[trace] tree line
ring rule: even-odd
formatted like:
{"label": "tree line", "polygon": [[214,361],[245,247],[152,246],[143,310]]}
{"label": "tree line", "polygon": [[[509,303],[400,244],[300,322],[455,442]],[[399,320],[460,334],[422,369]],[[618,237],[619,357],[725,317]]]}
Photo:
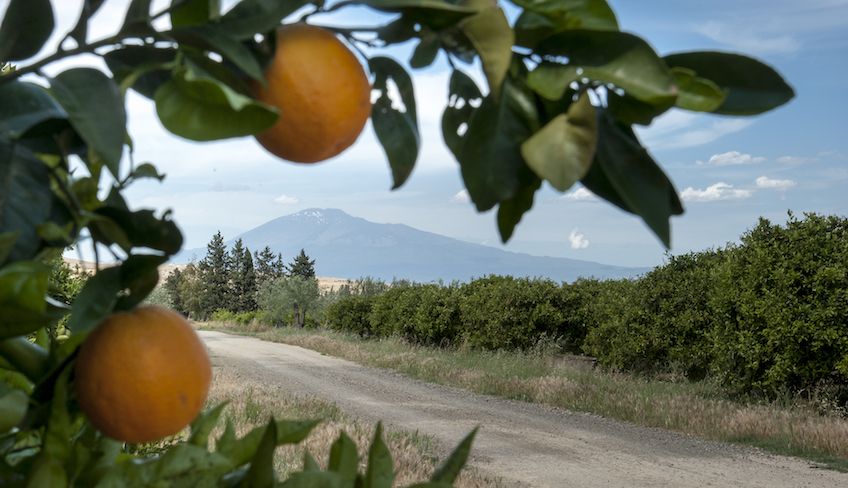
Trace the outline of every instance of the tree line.
{"label": "tree line", "polygon": [[[309,257],[303,249],[286,265],[280,252],[275,254],[268,245],[254,254],[239,238],[228,251],[220,230],[209,241],[205,257],[197,263],[192,262],[183,268],[173,270],[164,281],[163,287],[168,304],[177,311],[195,320],[209,320],[216,314],[247,314],[251,316],[260,310],[260,306],[292,289],[313,288],[317,291],[317,281],[315,277],[315,261]],[[305,309],[309,301],[308,294],[302,293],[289,302],[296,324],[302,326],[305,320]]]}

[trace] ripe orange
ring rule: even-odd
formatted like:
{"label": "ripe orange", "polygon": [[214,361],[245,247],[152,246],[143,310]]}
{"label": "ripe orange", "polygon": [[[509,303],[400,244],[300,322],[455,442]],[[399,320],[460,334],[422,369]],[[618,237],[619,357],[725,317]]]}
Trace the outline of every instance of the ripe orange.
{"label": "ripe orange", "polygon": [[275,55],[265,70],[266,86],[256,85],[255,98],[279,109],[280,117],[273,127],[256,136],[261,145],[274,155],[291,161],[309,163],[321,161],[335,156],[354,143],[364,126],[371,112],[370,85],[362,66],[350,50],[329,31],[305,24],[294,24],[278,29]]}
{"label": "ripe orange", "polygon": [[135,443],[152,441],[179,432],[195,418],[204,404],[211,380],[211,364],[204,345],[184,317],[173,311],[157,306],[144,305],[128,312],[122,312],[111,315],[88,336],[81,346],[75,369],[75,387],[80,407],[92,424],[109,437],[126,442]]}

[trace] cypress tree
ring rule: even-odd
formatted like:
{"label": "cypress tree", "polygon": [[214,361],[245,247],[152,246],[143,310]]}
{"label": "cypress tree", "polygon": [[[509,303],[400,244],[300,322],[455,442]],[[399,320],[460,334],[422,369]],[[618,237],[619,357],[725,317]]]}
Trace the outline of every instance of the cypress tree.
{"label": "cypress tree", "polygon": [[277,256],[271,250],[269,246],[265,246],[260,252],[256,253],[254,257],[255,271],[257,286],[260,286],[278,277],[275,271],[275,259]]}

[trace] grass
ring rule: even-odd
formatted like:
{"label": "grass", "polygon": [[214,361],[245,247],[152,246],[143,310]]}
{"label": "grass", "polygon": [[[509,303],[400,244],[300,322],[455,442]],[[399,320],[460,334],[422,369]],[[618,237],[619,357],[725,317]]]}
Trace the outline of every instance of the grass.
{"label": "grass", "polygon": [[848,472],[848,419],[835,415],[821,414],[812,404],[801,402],[786,404],[743,403],[729,399],[719,387],[708,382],[692,382],[669,379],[653,379],[595,369],[584,361],[572,360],[543,352],[496,352],[444,349],[416,346],[397,339],[369,340],[330,331],[231,325],[211,322],[202,328],[249,335],[265,340],[297,345],[366,365],[394,370],[422,380],[466,389],[480,393],[551,405],[575,411],[587,412],[651,427],[670,429],[703,438],[755,446],[773,453],[806,458],[828,468]]}
{"label": "grass", "polygon": [[[208,401],[209,407],[228,401],[224,414],[234,425],[237,435],[243,435],[254,427],[266,424],[271,414],[280,419],[314,419],[319,418],[323,420],[302,443],[295,446],[282,446],[276,450],[275,467],[280,478],[302,469],[305,450],[313,455],[322,467],[326,467],[331,445],[343,429],[359,447],[360,461],[360,471],[364,472],[368,448],[373,436],[373,425],[362,423],[348,416],[334,405],[315,398],[294,395],[268,386],[232,371],[215,366],[213,381]],[[437,465],[435,445],[430,437],[414,432],[385,428],[385,439],[393,457],[397,475],[395,486],[403,486],[429,479]],[[456,487],[475,488],[502,486],[498,480],[483,475],[472,468],[465,468],[457,481]],[[213,438],[221,433],[215,432]]]}

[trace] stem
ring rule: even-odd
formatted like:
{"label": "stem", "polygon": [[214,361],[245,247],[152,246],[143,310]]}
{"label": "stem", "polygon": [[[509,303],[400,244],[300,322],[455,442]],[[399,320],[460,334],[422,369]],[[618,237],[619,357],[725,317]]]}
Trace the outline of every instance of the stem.
{"label": "stem", "polygon": [[47,351],[43,348],[31,342],[22,336],[18,336],[0,341],[0,355],[32,381],[36,383],[42,378],[47,371],[48,355]]}

